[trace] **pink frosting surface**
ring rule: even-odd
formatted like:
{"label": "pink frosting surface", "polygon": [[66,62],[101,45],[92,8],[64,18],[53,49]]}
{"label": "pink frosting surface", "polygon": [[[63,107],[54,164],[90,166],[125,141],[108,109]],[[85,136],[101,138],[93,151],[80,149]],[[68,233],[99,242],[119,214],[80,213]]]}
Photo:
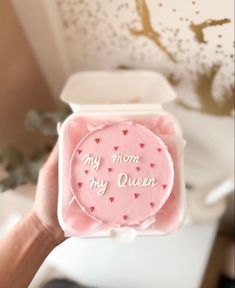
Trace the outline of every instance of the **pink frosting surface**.
{"label": "pink frosting surface", "polygon": [[[152,215],[155,220],[148,228],[167,233],[173,232],[180,225],[182,212],[182,191],[183,179],[181,173],[182,156],[184,144],[182,139],[177,136],[174,119],[171,115],[141,116],[136,117],[130,116],[111,117],[81,116],[75,114],[66,121],[60,140],[60,158],[61,176],[60,189],[61,199],[59,207],[60,219],[63,219],[63,227],[67,236],[84,235],[108,229],[116,225],[132,225],[138,229],[138,221],[142,221]],[[116,183],[118,173],[115,171],[116,167],[122,172],[128,172],[132,178],[136,178],[141,173],[142,177],[156,177],[158,185],[154,187],[136,187],[137,191],[130,187],[126,188],[110,189]],[[119,163],[115,168],[111,156],[115,154],[126,154],[131,153],[142,156],[140,163],[123,165]],[[82,158],[85,152],[99,156],[98,153],[105,152],[98,171],[91,171],[92,166],[83,164]],[[86,187],[90,176],[108,180],[107,188],[103,196],[96,196],[99,189]],[[135,133],[140,133],[143,140],[137,143],[134,138],[127,142],[124,137],[122,125],[128,125],[132,127],[131,122],[135,123],[136,129]],[[109,128],[121,129],[121,134],[114,133],[110,135]],[[106,134],[110,136],[105,140],[106,144],[101,141]],[[166,165],[165,169],[159,169],[160,163]],[[170,170],[173,161],[174,173]],[[95,138],[102,139],[97,144]],[[173,177],[173,187],[169,186]],[[113,146],[119,146],[117,152]],[[139,144],[146,144],[142,149]],[[79,189],[80,183],[82,183],[81,187],[86,189]],[[160,185],[168,185],[165,189]],[[152,193],[149,188],[155,188]],[[121,148],[124,142],[126,147]],[[162,149],[160,155],[158,148]],[[151,163],[157,165],[150,167]],[[106,170],[112,167],[112,171]],[[135,193],[139,194],[135,199]],[[150,150],[155,148],[154,153]],[[136,208],[137,214],[133,213]],[[151,194],[155,197],[153,201]],[[138,203],[141,204],[138,210]],[[149,150],[149,145],[153,147]],[[137,167],[141,168],[137,172]],[[85,150],[81,152],[77,150]]]}
{"label": "pink frosting surface", "polygon": [[163,141],[145,126],[132,122],[122,122],[114,124],[101,126],[94,130],[83,138],[78,144],[74,150],[70,164],[70,185],[77,202],[84,212],[92,218],[102,223],[112,226],[127,226],[139,224],[155,214],[164,204],[172,192],[174,173],[172,159]]}

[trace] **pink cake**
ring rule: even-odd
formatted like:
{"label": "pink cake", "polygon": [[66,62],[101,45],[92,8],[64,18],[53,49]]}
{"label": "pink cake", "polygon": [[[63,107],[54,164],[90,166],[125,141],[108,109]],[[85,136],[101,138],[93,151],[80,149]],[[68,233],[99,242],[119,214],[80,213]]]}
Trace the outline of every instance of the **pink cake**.
{"label": "pink cake", "polygon": [[60,223],[65,232],[66,236],[74,236],[90,235],[97,233],[128,227],[140,231],[157,231],[162,234],[172,232],[178,228],[182,220],[182,194],[184,183],[181,173],[182,154],[184,144],[177,131],[174,118],[170,114],[151,116],[82,116],[74,114],[65,121],[60,132],[60,176],[59,217]]}
{"label": "pink cake", "polygon": [[137,225],[148,219],[157,213],[168,199],[172,191],[174,175],[173,162],[165,144],[160,138],[147,128],[134,122],[122,122],[113,124],[99,126],[80,140],[73,152],[70,163],[70,183],[73,195],[74,195],[78,204],[81,208],[89,217],[101,223],[116,227]]}

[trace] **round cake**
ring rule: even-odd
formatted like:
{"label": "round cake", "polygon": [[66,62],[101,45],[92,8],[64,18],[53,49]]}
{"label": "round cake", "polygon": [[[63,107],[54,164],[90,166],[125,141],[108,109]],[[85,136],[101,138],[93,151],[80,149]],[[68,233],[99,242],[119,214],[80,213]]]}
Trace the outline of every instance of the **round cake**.
{"label": "round cake", "polygon": [[85,136],[77,145],[73,152],[70,162],[70,185],[74,196],[77,202],[85,213],[97,221],[113,227],[129,226],[138,225],[152,217],[162,207],[169,197],[172,191],[174,176],[173,162],[165,144],[161,139],[150,130],[144,126],[134,122],[122,122],[114,124],[106,125],[97,128]]}

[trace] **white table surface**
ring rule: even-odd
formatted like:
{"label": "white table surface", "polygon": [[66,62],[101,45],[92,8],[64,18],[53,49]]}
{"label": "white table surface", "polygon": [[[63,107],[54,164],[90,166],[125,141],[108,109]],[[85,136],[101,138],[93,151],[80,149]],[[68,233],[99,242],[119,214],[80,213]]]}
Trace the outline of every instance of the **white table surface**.
{"label": "white table surface", "polygon": [[[218,225],[218,221],[214,220],[203,224],[199,224],[183,228],[177,233],[170,236],[163,236],[141,237],[137,238],[134,243],[128,244],[121,244],[109,239],[85,239],[71,238],[55,249],[46,260],[39,272],[30,286],[30,288],[38,288],[40,283],[50,271],[51,266],[57,268],[65,275],[84,284],[94,287],[105,288],[166,288],[170,287],[183,288],[199,288],[201,283],[216,233]],[[24,194],[12,192],[8,192],[0,195],[0,238],[16,223],[26,210],[30,208],[32,204],[32,200],[27,196],[27,191],[24,187]]]}
{"label": "white table surface", "polygon": [[138,237],[135,242],[130,244],[123,244],[117,243],[108,239],[79,239],[73,238],[68,240],[52,252],[46,261],[47,265],[55,266],[72,278],[92,287],[109,288],[165,288],[169,287],[190,288],[198,288],[200,286],[217,229],[217,221],[209,223],[191,226],[183,229],[179,232],[171,236],[145,237]]}

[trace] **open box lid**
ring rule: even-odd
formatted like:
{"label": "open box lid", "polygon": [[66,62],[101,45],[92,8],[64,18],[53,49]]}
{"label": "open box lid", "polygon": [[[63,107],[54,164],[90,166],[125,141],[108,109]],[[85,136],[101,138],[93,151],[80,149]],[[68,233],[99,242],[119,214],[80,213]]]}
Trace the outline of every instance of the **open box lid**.
{"label": "open box lid", "polygon": [[61,99],[65,102],[69,104],[74,112],[81,111],[95,111],[99,110],[106,111],[110,110],[110,105],[112,105],[112,110],[122,109],[128,103],[128,110],[135,110],[139,108],[149,110],[155,110],[161,108],[162,104],[171,101],[176,98],[176,94],[167,81],[163,76],[155,72],[140,70],[127,71],[125,70],[120,70],[116,71],[98,71],[80,72],[72,75],[68,80],[61,94]]}

